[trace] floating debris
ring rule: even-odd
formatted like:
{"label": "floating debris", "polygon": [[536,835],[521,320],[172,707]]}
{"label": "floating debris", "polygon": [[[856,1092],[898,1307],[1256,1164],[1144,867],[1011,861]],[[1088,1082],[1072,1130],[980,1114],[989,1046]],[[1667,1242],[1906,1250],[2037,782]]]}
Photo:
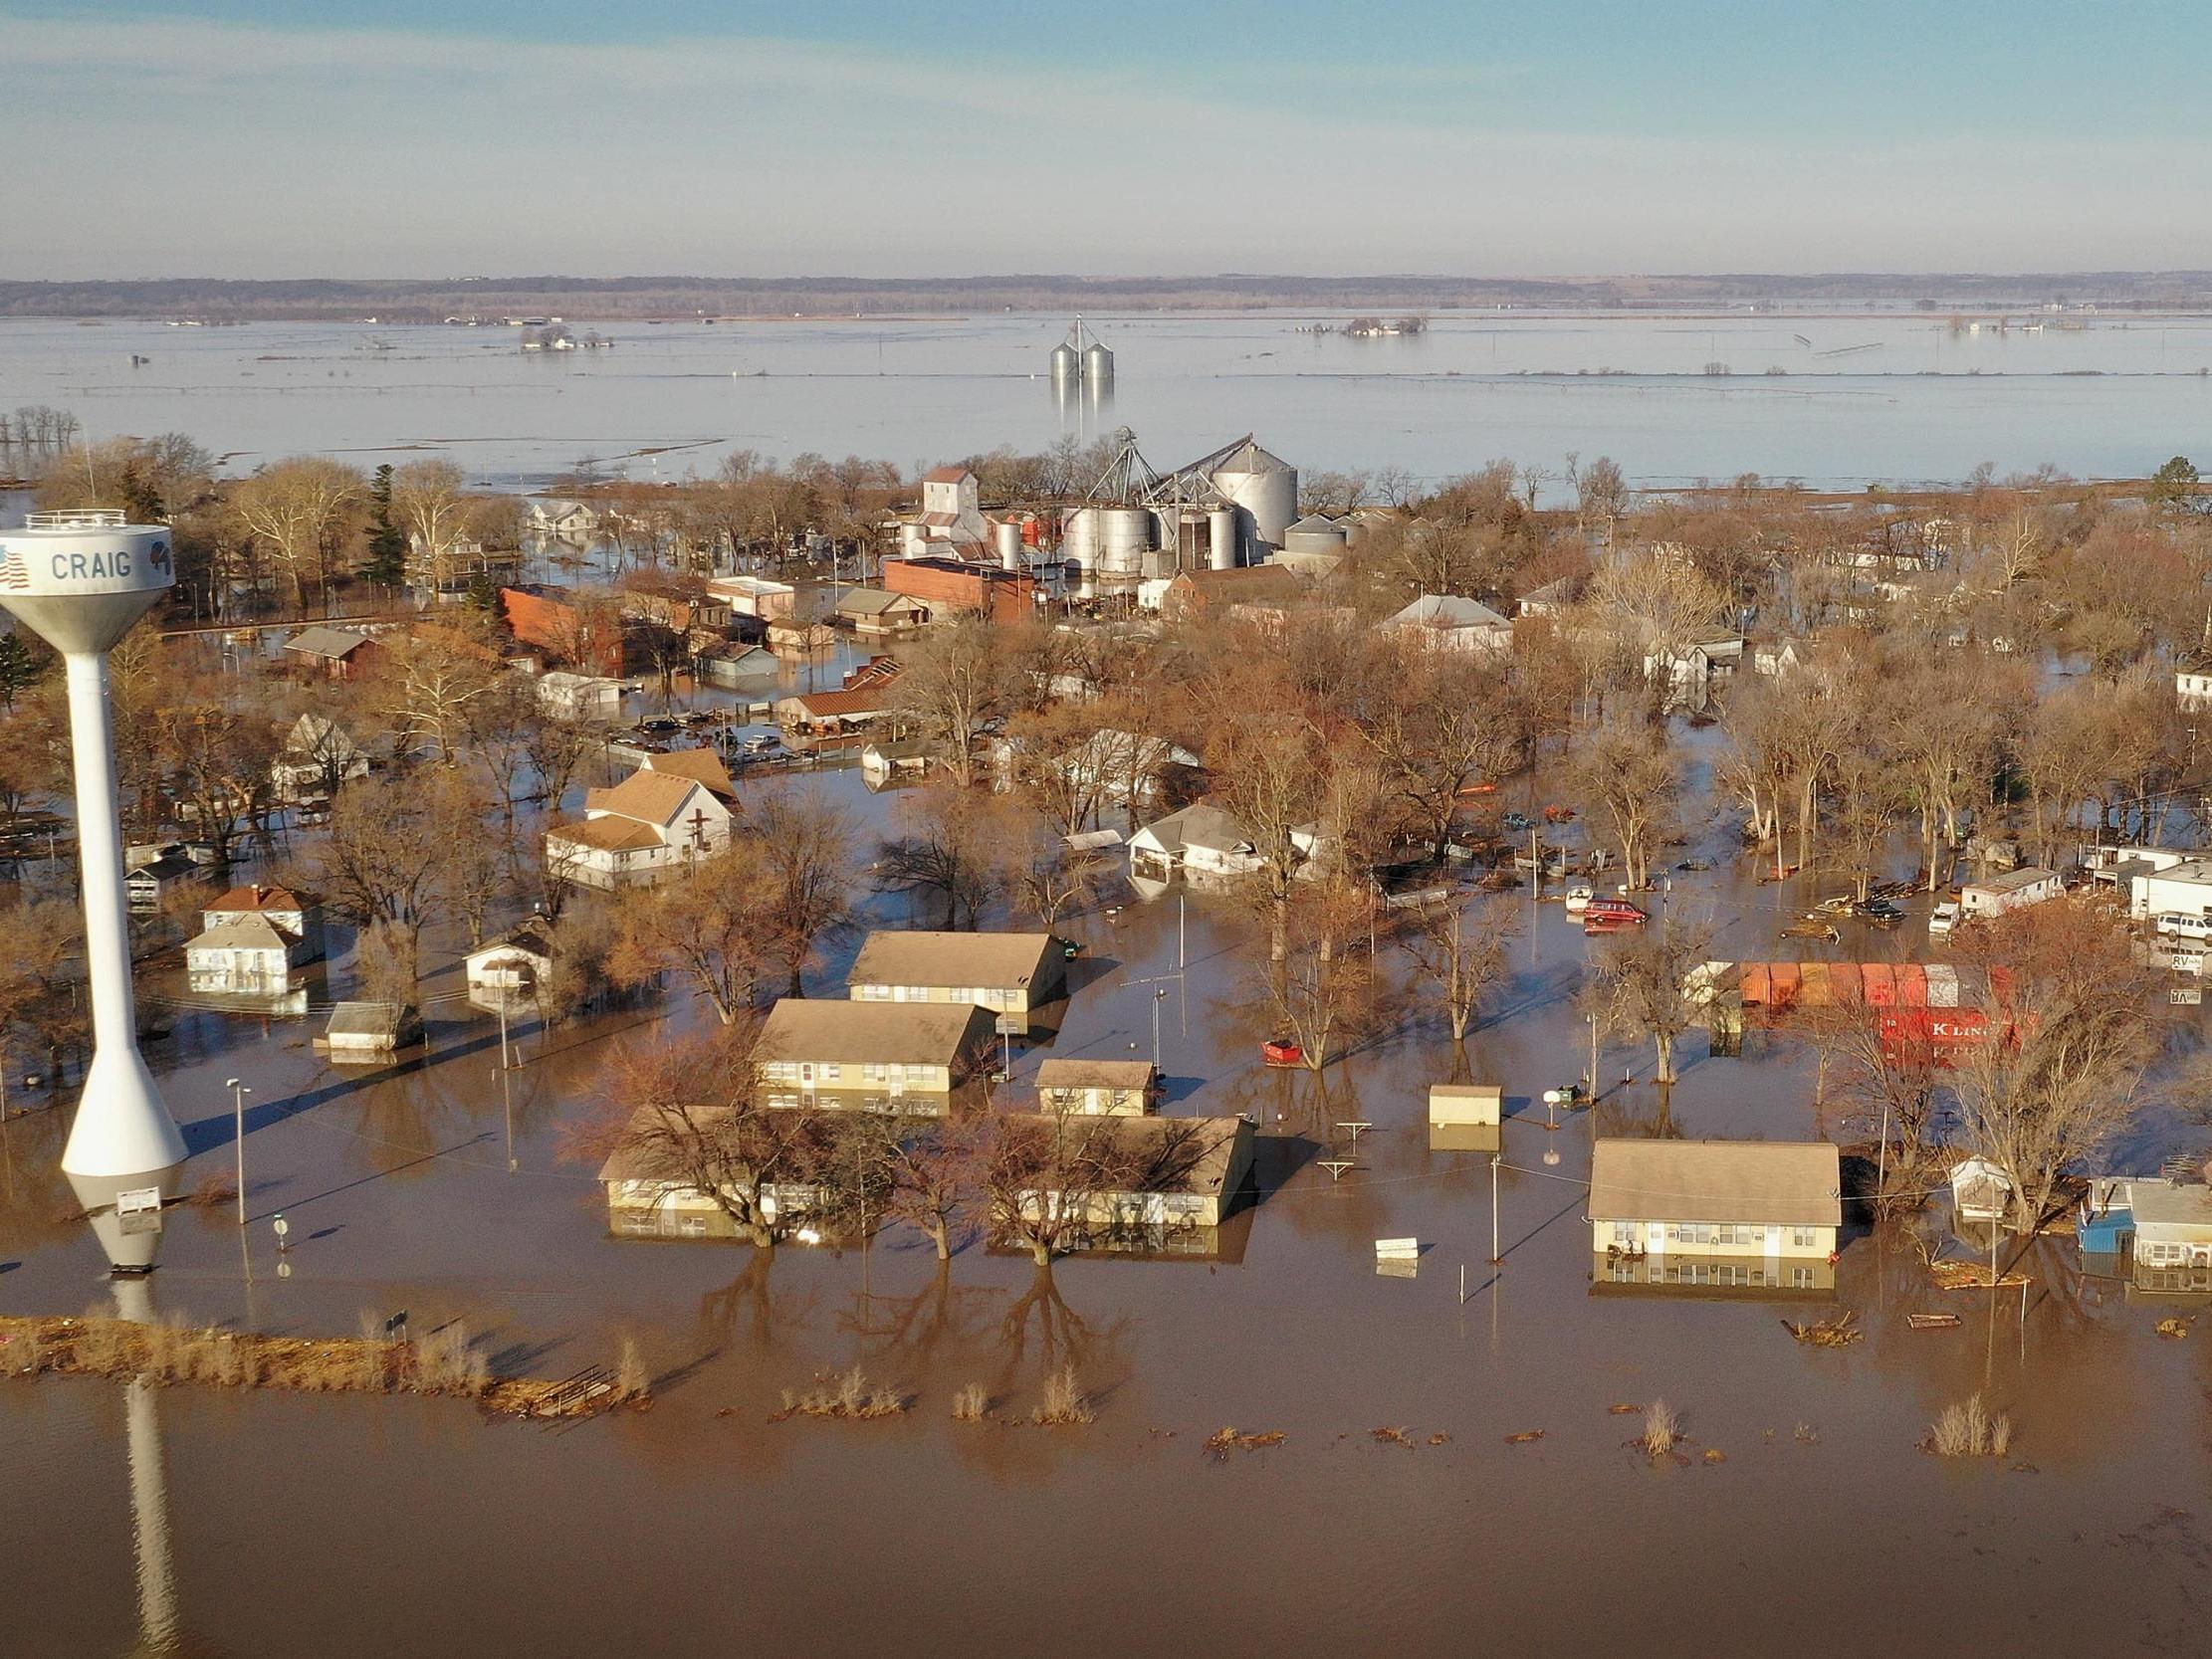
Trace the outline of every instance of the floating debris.
{"label": "floating debris", "polygon": [[1723,1463],[1727,1460],[1725,1453],[1716,1448],[1706,1448],[1702,1454],[1702,1460],[1705,1464],[1712,1465]]}
{"label": "floating debris", "polygon": [[1203,1444],[1204,1451],[1216,1461],[1225,1461],[1232,1450],[1252,1451],[1281,1445],[1287,1437],[1283,1431],[1272,1431],[1253,1433],[1241,1433],[1232,1427],[1224,1427],[1208,1438]]}
{"label": "floating debris", "polygon": [[1614,1403],[1607,1407],[1608,1413],[1614,1415],[1633,1415],[1641,1413],[1644,1408],[1641,1404],[1627,1403]]}
{"label": "floating debris", "polygon": [[1547,1431],[1540,1429],[1512,1433],[1505,1437],[1506,1443],[1514,1445],[1530,1443],[1543,1439]]}
{"label": "floating debris", "polygon": [[2160,1337],[2171,1340],[2178,1340],[2188,1337],[2193,1317],[2176,1317],[2161,1319],[2154,1328]]}
{"label": "floating debris", "polygon": [[1970,1289],[2019,1288],[2031,1282],[2025,1275],[2006,1273],[1992,1280],[1990,1268],[1980,1264],[1951,1260],[1929,1263],[1929,1271],[1937,1288],[1949,1291]]}
{"label": "floating debris", "polygon": [[1432,1446],[1439,1446],[1449,1443],[1451,1437],[1449,1433],[1439,1431],[1431,1435],[1428,1439],[1428,1444]]}
{"label": "floating debris", "polygon": [[1410,1446],[1412,1443],[1405,1429],[1397,1427],[1379,1427],[1370,1431],[1372,1439],[1379,1443],[1405,1445]]}
{"label": "floating debris", "polygon": [[1864,1333],[1856,1327],[1855,1311],[1847,1310],[1831,1320],[1801,1324],[1785,1320],[1779,1321],[1798,1342],[1826,1348],[1840,1348],[1860,1340]]}
{"label": "floating debris", "polygon": [[1946,1313],[1911,1313],[1906,1316],[1908,1327],[1916,1331],[1945,1330],[1958,1328],[1961,1323],[1959,1315]]}

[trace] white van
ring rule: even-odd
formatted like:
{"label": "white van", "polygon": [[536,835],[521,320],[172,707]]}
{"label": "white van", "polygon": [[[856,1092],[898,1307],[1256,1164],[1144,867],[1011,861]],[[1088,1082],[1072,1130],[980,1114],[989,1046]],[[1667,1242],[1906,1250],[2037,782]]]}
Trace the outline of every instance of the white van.
{"label": "white van", "polygon": [[2212,918],[2176,913],[2166,913],[2156,918],[2155,931],[2161,935],[2203,940],[2212,938]]}
{"label": "white van", "polygon": [[1931,935],[1939,936],[1946,935],[1952,932],[1960,920],[1960,905],[1954,901],[1943,901],[1936,904],[1930,915],[1927,929]]}

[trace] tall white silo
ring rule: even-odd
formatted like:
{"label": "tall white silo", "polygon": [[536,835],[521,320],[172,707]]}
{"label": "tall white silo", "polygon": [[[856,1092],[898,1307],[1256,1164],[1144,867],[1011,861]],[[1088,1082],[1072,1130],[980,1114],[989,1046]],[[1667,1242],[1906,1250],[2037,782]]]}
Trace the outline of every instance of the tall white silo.
{"label": "tall white silo", "polygon": [[33,514],[24,529],[0,535],[0,602],[64,656],[70,717],[88,973],[96,1044],[61,1166],[116,1272],[145,1272],[154,1265],[163,1202],[174,1196],[187,1148],[137,1048],[114,747],[109,654],[114,645],[174,582],[168,526],[129,524],[120,511]]}
{"label": "tall white silo", "polygon": [[1297,471],[1249,439],[1216,468],[1210,476],[1214,487],[1237,509],[1245,543],[1243,562],[1257,562],[1282,545],[1284,535],[1297,518]]}

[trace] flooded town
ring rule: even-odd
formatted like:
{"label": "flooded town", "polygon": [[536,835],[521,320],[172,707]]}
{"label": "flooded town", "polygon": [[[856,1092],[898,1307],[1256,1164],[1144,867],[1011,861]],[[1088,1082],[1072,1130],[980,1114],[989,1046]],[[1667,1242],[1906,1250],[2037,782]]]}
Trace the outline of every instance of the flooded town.
{"label": "flooded town", "polygon": [[[1074,253],[925,256],[885,277],[796,278],[722,241],[731,278],[385,278],[476,267],[509,209],[427,220],[422,250],[314,281],[294,256],[0,260],[0,1654],[2189,1652],[2205,1647],[2212,1491],[2212,276],[2150,253],[2007,264],[2075,275],[1830,277],[1729,208],[1719,174],[1702,268],[1776,277],[1556,278],[1648,262],[1535,219],[1530,263],[1469,255],[1377,200],[1391,267],[1463,278],[1159,277],[1309,264],[1188,225],[1196,253],[1102,277],[931,277],[1067,267]],[[96,51],[59,20],[5,18],[35,64],[263,88],[239,132],[317,129],[267,65],[329,90],[333,155],[357,111],[403,106],[397,66],[474,35],[119,15]],[[589,50],[625,95],[693,86],[690,35]],[[749,40],[765,109],[810,75],[808,51],[899,104],[876,61]],[[770,197],[763,222],[811,259],[888,270]],[[1897,271],[1970,268],[1838,199]],[[526,114],[508,68],[453,70],[489,109]],[[1305,119],[1220,95],[1302,154]],[[571,70],[565,15],[517,56]],[[1407,131],[1339,133],[1360,155],[1405,154]],[[271,223],[252,201],[220,209],[232,235]]]}

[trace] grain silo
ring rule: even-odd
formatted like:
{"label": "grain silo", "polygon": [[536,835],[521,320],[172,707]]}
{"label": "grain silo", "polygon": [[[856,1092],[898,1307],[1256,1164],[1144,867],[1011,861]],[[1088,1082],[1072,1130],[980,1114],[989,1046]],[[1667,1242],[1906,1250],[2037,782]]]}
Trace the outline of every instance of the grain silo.
{"label": "grain silo", "polygon": [[1071,343],[1064,341],[1052,349],[1049,358],[1051,381],[1055,397],[1064,398],[1072,394],[1080,382],[1082,374],[1082,357]]}
{"label": "grain silo", "polygon": [[1339,524],[1319,515],[1310,515],[1289,525],[1284,533],[1281,545],[1285,552],[1343,554],[1348,544],[1346,530]]}
{"label": "grain silo", "polygon": [[1112,397],[1114,384],[1114,353],[1094,337],[1082,355],[1082,372],[1085,389],[1094,401],[1103,402]]}
{"label": "grain silo", "polygon": [[1211,470],[1210,480],[1222,497],[1237,509],[1245,562],[1259,562],[1266,553],[1282,546],[1283,537],[1297,518],[1297,471],[1249,438]]}

